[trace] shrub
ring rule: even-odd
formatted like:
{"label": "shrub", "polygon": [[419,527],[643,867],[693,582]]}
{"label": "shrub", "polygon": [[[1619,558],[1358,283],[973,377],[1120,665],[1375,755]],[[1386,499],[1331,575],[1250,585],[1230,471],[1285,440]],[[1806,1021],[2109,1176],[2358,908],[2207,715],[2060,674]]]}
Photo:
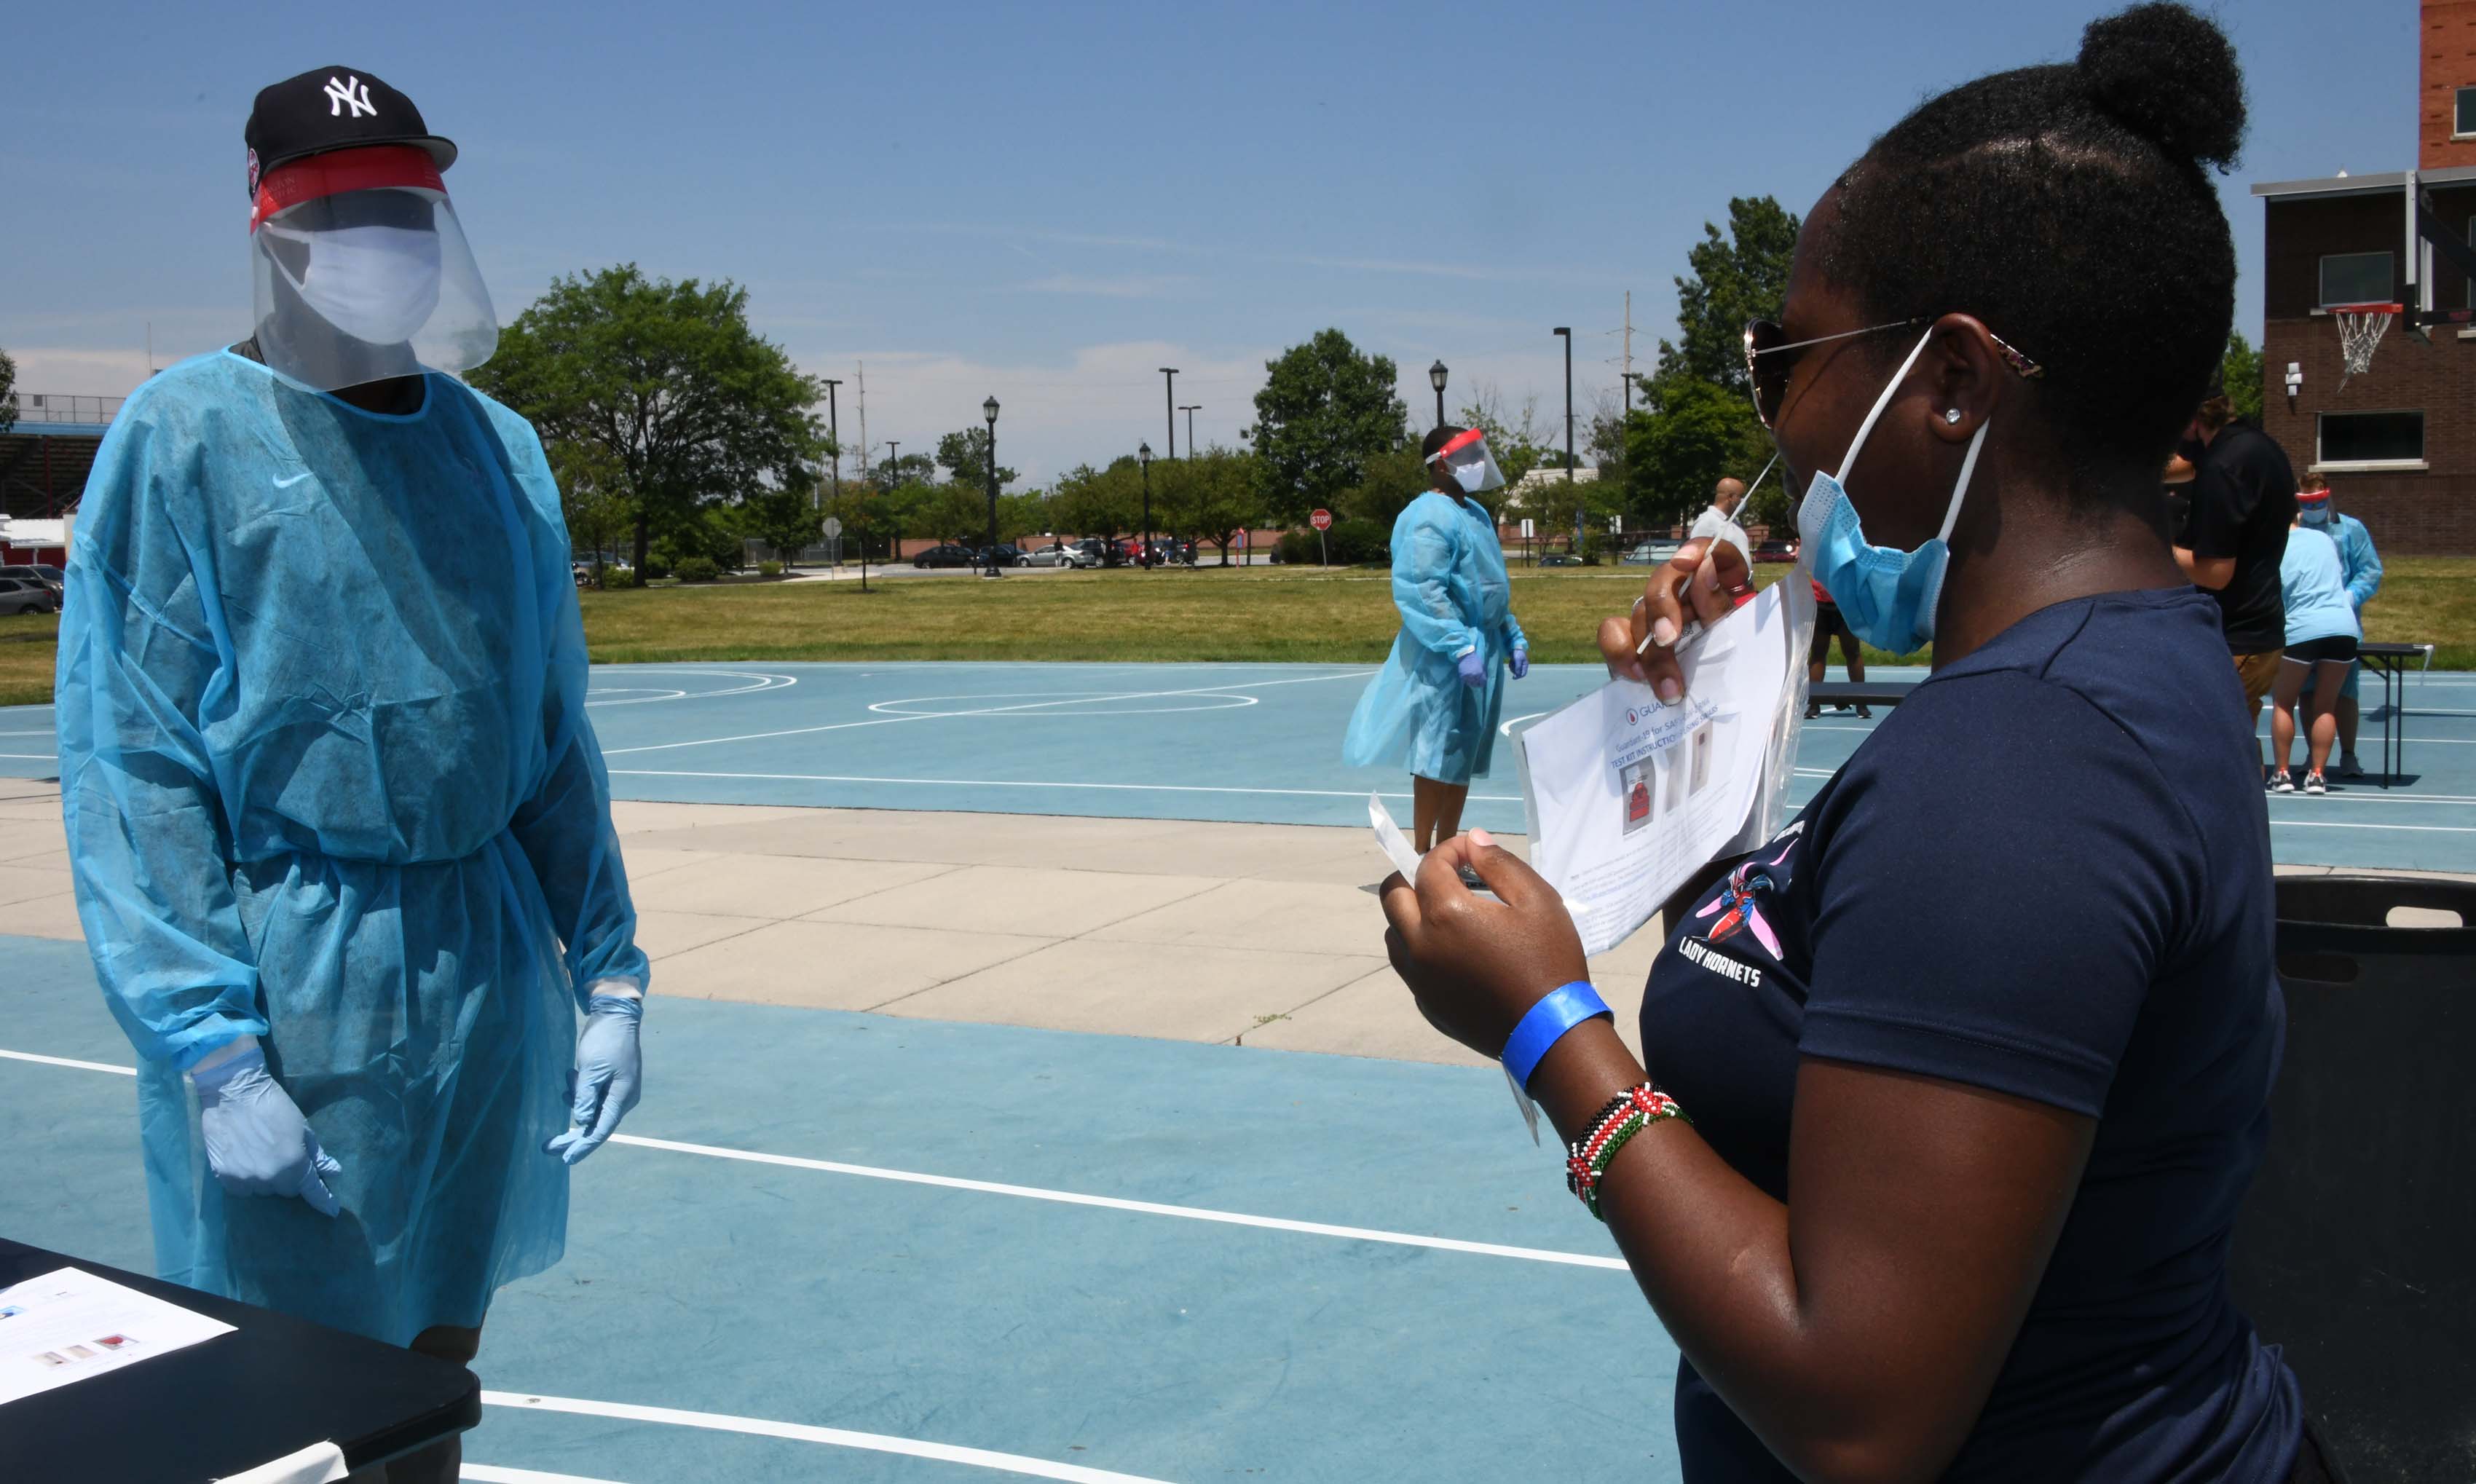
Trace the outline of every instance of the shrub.
{"label": "shrub", "polygon": [[1347,519],[1336,522],[1324,535],[1323,549],[1320,553],[1318,534],[1313,529],[1287,532],[1278,538],[1275,555],[1281,563],[1312,566],[1326,560],[1336,566],[1389,562],[1389,529],[1373,520]]}
{"label": "shrub", "polygon": [[677,565],[677,574],[682,582],[708,582],[718,579],[720,572],[718,564],[708,557],[702,556],[691,556],[681,559]]}
{"label": "shrub", "polygon": [[634,589],[642,586],[642,581],[635,570],[607,566],[603,573],[601,585],[606,590]]}
{"label": "shrub", "polygon": [[765,578],[780,578],[783,573],[783,563],[776,560],[762,560],[757,565],[758,576]]}

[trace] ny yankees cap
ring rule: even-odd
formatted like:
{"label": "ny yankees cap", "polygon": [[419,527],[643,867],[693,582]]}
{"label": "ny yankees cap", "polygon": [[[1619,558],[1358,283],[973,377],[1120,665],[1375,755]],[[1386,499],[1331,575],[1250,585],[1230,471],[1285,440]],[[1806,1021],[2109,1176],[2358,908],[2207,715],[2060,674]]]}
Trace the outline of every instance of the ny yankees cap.
{"label": "ny yankees cap", "polygon": [[367,71],[342,66],[315,68],[260,90],[243,133],[248,153],[248,193],[258,197],[262,175],[289,161],[321,153],[377,145],[414,145],[427,153],[434,168],[443,171],[454,163],[458,151],[453,141],[431,134],[411,99]]}

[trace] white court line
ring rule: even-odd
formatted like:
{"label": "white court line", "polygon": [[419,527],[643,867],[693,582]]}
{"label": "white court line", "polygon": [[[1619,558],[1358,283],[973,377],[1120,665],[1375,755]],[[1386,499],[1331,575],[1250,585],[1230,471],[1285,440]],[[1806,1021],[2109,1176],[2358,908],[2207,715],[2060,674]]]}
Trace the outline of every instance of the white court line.
{"label": "white court line", "polygon": [[[1052,1202],[1359,1241],[1616,1271],[1629,1271],[1624,1260],[1618,1258],[1278,1218],[904,1171],[615,1133],[609,1142],[677,1153]],[[0,1058],[134,1076],[134,1068],[0,1050]]]}
{"label": "white court line", "polygon": [[[757,672],[691,669],[662,666],[646,666],[641,668],[630,667],[628,675],[669,674],[709,675],[751,680],[755,682],[727,689],[698,692],[674,691],[664,695],[644,697],[631,701],[587,702],[588,708],[657,703],[678,700],[703,700],[789,688],[799,683],[795,677]],[[605,686],[605,690],[625,691],[649,687]]]}
{"label": "white court line", "polygon": [[[1367,791],[1262,788],[1228,786],[941,779],[667,770],[610,770],[610,776],[833,782],[959,787],[995,787],[1255,795],[1364,799]],[[1521,803],[1519,796],[1484,796],[1469,795],[1471,802]],[[1387,799],[1410,799],[1408,793],[1382,793]]]}
{"label": "white court line", "polygon": [[[978,1448],[843,1429],[712,1413],[484,1390],[484,1404],[515,1410],[555,1412],[688,1427],[827,1445],[958,1464],[1076,1484],[1166,1484],[1158,1479]],[[477,1477],[468,1465],[464,1477]]]}
{"label": "white court line", "polygon": [[2476,827],[2449,827],[2296,820],[2272,816],[2269,822],[2272,828],[2327,828],[2388,831],[2476,833]]}
{"label": "white court line", "polygon": [[49,761],[57,760],[58,754],[0,754],[0,759]]}
{"label": "white court line", "polygon": [[1623,1259],[1270,1217],[909,1172],[632,1136],[612,1134],[611,1142],[696,1155],[1039,1200],[1351,1240],[1572,1266],[1629,1271]]}
{"label": "white court line", "polygon": [[615,1481],[567,1474],[476,1464],[465,1460],[460,1464],[459,1478],[467,1484],[615,1484]]}
{"label": "white court line", "polygon": [[[605,750],[605,757],[639,753],[826,732],[927,720],[1000,714],[1034,708],[1046,703],[1033,703],[1024,705],[993,707],[955,712],[894,716],[751,734]],[[1363,678],[1375,672],[1371,668],[1330,674],[1260,681],[1233,681],[1217,685],[1173,690],[1124,693],[1115,700],[1152,699],[1230,691],[1241,686],[1256,689],[1342,679]]]}
{"label": "white court line", "polygon": [[56,736],[58,732],[54,730],[36,730],[19,731],[0,731],[0,737]]}

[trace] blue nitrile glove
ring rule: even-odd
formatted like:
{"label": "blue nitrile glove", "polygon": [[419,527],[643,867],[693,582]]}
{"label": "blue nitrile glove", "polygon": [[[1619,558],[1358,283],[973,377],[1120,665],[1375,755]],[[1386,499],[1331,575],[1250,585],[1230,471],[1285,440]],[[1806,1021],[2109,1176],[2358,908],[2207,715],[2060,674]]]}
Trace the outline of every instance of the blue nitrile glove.
{"label": "blue nitrile glove", "polygon": [[1517,646],[1511,650],[1509,663],[1512,676],[1517,680],[1526,678],[1529,662],[1526,647]]}
{"label": "blue nitrile glove", "polygon": [[1457,667],[1462,682],[1469,688],[1478,688],[1484,685],[1486,666],[1480,654],[1474,649],[1458,656]]}
{"label": "blue nitrile glove", "polygon": [[625,993],[608,993],[598,984],[588,1000],[587,1017],[577,1040],[570,1130],[548,1141],[544,1149],[573,1166],[604,1145],[625,1115],[636,1105],[641,1096],[641,1061],[639,1028],[643,1007],[642,996],[627,984]]}
{"label": "blue nitrile glove", "polygon": [[189,1074],[201,1101],[201,1127],[210,1168],[228,1194],[298,1198],[328,1218],[337,1215],[338,1204],[323,1177],[341,1174],[341,1165],[325,1152],[294,1101],[269,1074],[264,1056],[255,1037],[245,1037],[210,1056]]}

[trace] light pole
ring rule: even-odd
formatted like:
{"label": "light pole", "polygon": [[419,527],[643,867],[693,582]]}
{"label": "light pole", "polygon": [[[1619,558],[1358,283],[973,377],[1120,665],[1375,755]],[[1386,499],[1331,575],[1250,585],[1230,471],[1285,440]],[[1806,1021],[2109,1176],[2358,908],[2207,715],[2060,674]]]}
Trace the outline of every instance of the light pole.
{"label": "light pole", "polygon": [[1174,460],[1176,457],[1175,437],[1176,426],[1175,413],[1174,380],[1178,368],[1162,367],[1161,370],[1165,376],[1165,406],[1169,408],[1167,421],[1168,433],[1168,448],[1167,457]]}
{"label": "light pole", "polygon": [[829,390],[829,438],[834,446],[832,472],[832,494],[839,498],[839,469],[840,450],[838,436],[838,412],[836,407],[836,389],[842,382],[834,379],[822,379],[822,384]]}
{"label": "light pole", "polygon": [[1143,532],[1137,559],[1140,566],[1148,570],[1151,565],[1151,551],[1149,466],[1153,455],[1147,442],[1139,443],[1138,458],[1143,480]]}
{"label": "light pole", "polygon": [[1441,428],[1445,422],[1445,392],[1448,383],[1448,369],[1439,359],[1430,366],[1428,376],[1436,396],[1436,425]]}
{"label": "light pole", "polygon": [[1187,413],[1190,458],[1196,442],[1194,434],[1194,413],[1201,408],[1201,405],[1179,405],[1177,409]]}
{"label": "light pole", "polygon": [[[1566,451],[1565,465],[1570,498],[1573,480],[1573,422],[1572,389],[1572,332],[1570,327],[1556,327],[1551,333],[1564,339],[1566,396]],[[1584,544],[1581,504],[1576,500],[1574,519],[1574,553],[1579,557]]]}
{"label": "light pole", "polygon": [[984,400],[982,408],[988,430],[986,448],[986,468],[988,509],[988,520],[985,578],[998,578],[1003,575],[999,563],[998,551],[997,501],[998,495],[997,469],[994,458],[994,429],[999,416],[1000,405],[993,395]]}

